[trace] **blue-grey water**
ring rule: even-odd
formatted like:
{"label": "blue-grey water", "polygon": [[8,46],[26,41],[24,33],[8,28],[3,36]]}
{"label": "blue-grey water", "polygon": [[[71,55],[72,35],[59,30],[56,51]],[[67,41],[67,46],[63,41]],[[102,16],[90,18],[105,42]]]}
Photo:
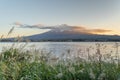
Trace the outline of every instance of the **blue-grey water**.
{"label": "blue-grey water", "polygon": [[[107,52],[107,54],[112,53],[112,54],[116,53],[116,47],[115,42],[34,42],[24,43],[25,42],[19,43],[15,43],[5,42],[1,42],[0,45],[0,52],[5,49],[8,48],[12,47],[16,48],[20,48],[18,47],[24,48],[24,50],[30,50],[35,49],[44,51],[53,53],[54,54],[60,54],[70,52],[72,54],[77,54],[75,55],[80,54],[86,54],[88,49],[89,49],[89,53],[91,54],[95,54],[96,52],[96,48],[98,47],[96,47],[98,43],[100,44],[100,49],[102,54],[106,54]],[[119,51],[117,52],[120,52],[119,47],[118,45],[118,49]]]}

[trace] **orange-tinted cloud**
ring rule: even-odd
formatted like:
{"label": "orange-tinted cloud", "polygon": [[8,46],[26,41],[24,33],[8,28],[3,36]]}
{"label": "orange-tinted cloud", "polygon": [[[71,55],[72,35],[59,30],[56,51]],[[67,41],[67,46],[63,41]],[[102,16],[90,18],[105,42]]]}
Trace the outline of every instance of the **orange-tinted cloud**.
{"label": "orange-tinted cloud", "polygon": [[13,24],[18,26],[22,26],[23,24],[19,22],[14,22]]}
{"label": "orange-tinted cloud", "polygon": [[103,33],[112,32],[112,30],[99,29],[92,29],[90,30],[89,31],[89,32],[94,34],[98,34],[101,33],[99,34]]}
{"label": "orange-tinted cloud", "polygon": [[112,32],[112,30],[100,29],[91,29],[81,26],[71,26],[66,24],[51,26],[47,26],[40,24],[30,25],[22,24],[18,22],[15,22],[14,25],[17,25],[21,28],[30,28],[34,29],[32,28],[43,29],[51,29],[53,31],[57,31],[55,32],[60,31],[70,33],[78,33],[91,34],[102,34]]}
{"label": "orange-tinted cloud", "polygon": [[78,27],[72,27],[72,31],[75,32],[79,32],[77,33],[81,32],[80,33],[93,34],[103,34],[108,32],[112,32],[112,30],[100,29],[89,29],[85,27],[81,27],[77,26]]}

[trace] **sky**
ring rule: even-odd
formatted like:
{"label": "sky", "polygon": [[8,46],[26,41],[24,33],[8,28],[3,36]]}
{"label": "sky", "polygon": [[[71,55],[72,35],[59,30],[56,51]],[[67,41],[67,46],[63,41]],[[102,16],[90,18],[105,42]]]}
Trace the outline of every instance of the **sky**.
{"label": "sky", "polygon": [[[61,25],[65,24],[71,26],[83,27],[88,31],[101,30],[105,30],[105,32],[100,31],[99,33],[104,34],[116,35],[120,35],[120,0],[0,0],[0,36],[2,35],[6,35],[13,26],[15,27],[13,32],[11,36],[23,36],[37,34],[45,32],[49,30],[49,28],[44,29],[42,28],[36,28],[36,26],[39,27],[54,27],[56,26],[61,27]],[[29,27],[32,26],[32,28]]]}

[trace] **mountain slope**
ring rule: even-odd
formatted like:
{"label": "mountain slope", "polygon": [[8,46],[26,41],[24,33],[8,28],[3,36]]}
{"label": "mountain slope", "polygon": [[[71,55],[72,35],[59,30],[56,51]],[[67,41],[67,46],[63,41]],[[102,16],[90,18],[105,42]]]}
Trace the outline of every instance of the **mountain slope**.
{"label": "mountain slope", "polygon": [[48,40],[52,41],[57,40],[71,40],[75,41],[73,40],[82,41],[80,40],[85,41],[119,41],[120,40],[120,36],[110,35],[99,35],[95,34],[85,33],[73,31],[66,31],[68,30],[63,31],[59,30],[55,31],[56,30],[53,30],[49,31],[45,33],[35,35],[24,37],[33,41],[35,41]]}

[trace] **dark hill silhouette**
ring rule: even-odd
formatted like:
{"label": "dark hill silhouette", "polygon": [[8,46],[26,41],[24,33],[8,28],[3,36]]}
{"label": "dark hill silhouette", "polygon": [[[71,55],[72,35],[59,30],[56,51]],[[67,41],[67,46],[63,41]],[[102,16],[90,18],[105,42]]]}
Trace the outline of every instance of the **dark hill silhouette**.
{"label": "dark hill silhouette", "polygon": [[60,40],[58,41],[62,40],[60,41],[65,40],[71,40],[75,41],[73,40],[82,41],[119,41],[120,40],[120,36],[114,35],[102,35],[87,33],[74,31],[64,30],[65,31],[57,30],[53,30],[40,34],[38,34],[30,36],[24,37],[33,41],[37,41],[46,40],[54,41],[57,40],[55,41]]}

